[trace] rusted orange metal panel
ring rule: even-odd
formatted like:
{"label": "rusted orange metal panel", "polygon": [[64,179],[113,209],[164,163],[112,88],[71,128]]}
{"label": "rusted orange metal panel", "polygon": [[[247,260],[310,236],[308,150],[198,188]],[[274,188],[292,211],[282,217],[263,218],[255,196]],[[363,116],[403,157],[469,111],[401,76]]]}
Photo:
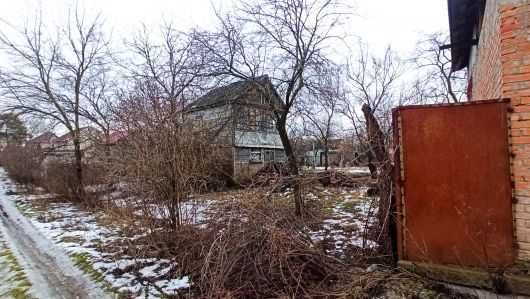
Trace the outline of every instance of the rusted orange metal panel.
{"label": "rusted orange metal panel", "polygon": [[461,105],[419,106],[401,107],[394,111],[394,140],[400,146],[395,160],[397,169],[394,175],[399,228],[398,237],[399,256],[401,260],[416,261],[479,267],[503,267],[514,262],[512,203],[512,189],[510,179],[508,131],[508,105],[506,101],[484,101]]}

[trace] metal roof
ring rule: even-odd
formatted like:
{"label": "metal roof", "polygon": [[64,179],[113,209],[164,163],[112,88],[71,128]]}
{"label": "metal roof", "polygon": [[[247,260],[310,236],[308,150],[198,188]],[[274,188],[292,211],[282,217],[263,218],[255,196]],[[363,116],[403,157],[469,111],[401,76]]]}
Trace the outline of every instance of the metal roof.
{"label": "metal roof", "polygon": [[485,0],[448,0],[448,12],[450,32],[452,66],[452,70],[455,71],[462,69],[468,66],[470,53],[473,42],[473,34],[474,26],[478,23],[479,17],[482,14],[484,7]]}
{"label": "metal roof", "polygon": [[254,84],[256,83],[265,86],[270,86],[274,91],[271,81],[267,75],[263,75],[252,80],[248,80],[238,81],[225,86],[219,87],[212,90],[207,93],[199,98],[188,107],[188,110],[202,110],[200,109],[231,103],[235,101],[242,95],[256,87]]}

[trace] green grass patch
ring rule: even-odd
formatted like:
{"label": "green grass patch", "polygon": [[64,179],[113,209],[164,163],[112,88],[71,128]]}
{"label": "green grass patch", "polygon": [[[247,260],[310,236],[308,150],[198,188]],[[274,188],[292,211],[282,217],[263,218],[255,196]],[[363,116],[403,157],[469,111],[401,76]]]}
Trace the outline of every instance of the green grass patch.
{"label": "green grass patch", "polygon": [[19,200],[17,200],[16,202],[15,200],[15,205],[20,212],[25,216],[28,217],[33,217],[35,213],[30,205]]}
{"label": "green grass patch", "polygon": [[103,274],[94,268],[93,264],[88,253],[74,253],[70,255],[70,256],[75,265],[92,279],[96,283],[102,287],[106,292],[114,294],[118,297],[115,298],[126,298],[114,287],[107,281],[105,279]]}
{"label": "green grass patch", "polygon": [[67,243],[73,243],[81,245],[87,241],[83,238],[78,236],[63,236],[62,238],[61,236],[60,242]]}
{"label": "green grass patch", "polygon": [[35,298],[29,294],[30,289],[32,285],[26,275],[23,268],[19,264],[14,254],[10,250],[6,248],[2,248],[0,251],[0,267],[7,269],[8,274],[7,277],[3,277],[2,279],[9,284],[8,290],[4,293],[0,293],[0,298],[30,299]]}

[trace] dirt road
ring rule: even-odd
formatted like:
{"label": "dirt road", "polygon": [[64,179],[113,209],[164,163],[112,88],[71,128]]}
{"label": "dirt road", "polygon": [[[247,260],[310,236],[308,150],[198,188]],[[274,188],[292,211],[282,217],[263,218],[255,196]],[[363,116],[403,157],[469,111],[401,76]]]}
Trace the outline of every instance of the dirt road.
{"label": "dirt road", "polygon": [[6,194],[10,187],[10,182],[5,177],[4,171],[0,169],[0,229],[9,248],[14,254],[27,275],[32,285],[30,292],[34,297],[41,298],[113,298],[103,291],[84,274],[74,266],[69,257],[58,247],[40,233],[20,212],[14,204],[12,196]]}

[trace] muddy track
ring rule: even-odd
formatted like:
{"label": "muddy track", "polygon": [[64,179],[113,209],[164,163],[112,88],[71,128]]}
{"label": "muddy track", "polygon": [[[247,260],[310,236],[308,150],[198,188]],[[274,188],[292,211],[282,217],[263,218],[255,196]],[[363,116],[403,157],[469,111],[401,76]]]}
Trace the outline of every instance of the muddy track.
{"label": "muddy track", "polygon": [[20,264],[24,269],[32,285],[31,294],[38,298],[112,298],[95,285],[88,277],[75,267],[67,255],[57,246],[40,234],[38,230],[20,213],[8,195],[2,194],[4,190],[0,190],[0,211],[1,229],[10,249],[15,255]]}

